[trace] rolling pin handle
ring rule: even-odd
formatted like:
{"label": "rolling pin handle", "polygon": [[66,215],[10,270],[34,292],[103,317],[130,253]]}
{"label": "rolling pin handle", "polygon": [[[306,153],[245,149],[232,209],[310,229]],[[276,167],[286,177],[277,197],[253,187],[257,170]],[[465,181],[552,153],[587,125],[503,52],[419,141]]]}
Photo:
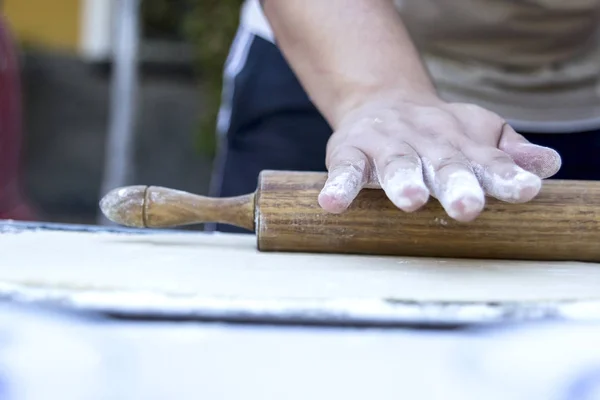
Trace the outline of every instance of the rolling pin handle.
{"label": "rolling pin handle", "polygon": [[193,194],[178,190],[155,186],[129,186],[111,190],[100,200],[100,209],[109,220],[125,226],[141,228],[167,228],[185,225],[204,223],[226,223],[254,231],[254,194],[250,194],[227,198],[214,198]]}

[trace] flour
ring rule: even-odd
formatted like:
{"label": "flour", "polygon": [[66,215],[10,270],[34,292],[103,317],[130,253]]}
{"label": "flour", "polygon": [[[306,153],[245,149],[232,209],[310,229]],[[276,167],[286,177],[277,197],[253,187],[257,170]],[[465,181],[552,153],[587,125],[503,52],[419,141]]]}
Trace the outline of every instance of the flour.
{"label": "flour", "polygon": [[427,202],[430,194],[423,180],[423,174],[421,164],[414,167],[397,168],[393,173],[381,176],[378,170],[378,178],[381,183],[382,188],[390,200],[399,208],[408,212],[413,211],[417,209]]}
{"label": "flour", "polygon": [[[508,149],[511,155],[517,165],[543,179],[549,178],[558,172],[562,163],[560,155],[555,150],[545,147],[529,144],[517,144]],[[543,149],[545,151],[539,151]]]}
{"label": "flour", "polygon": [[435,222],[439,224],[439,225],[446,226],[448,225],[448,221],[446,219],[437,217],[435,218]]}
{"label": "flour", "polygon": [[539,146],[528,144],[516,144],[510,151],[516,165],[504,171],[493,171],[479,164],[471,163],[472,171],[460,168],[450,172],[441,178],[430,160],[422,158],[417,166],[401,166],[389,173],[374,169],[372,178],[366,179],[366,162],[361,161],[330,171],[328,179],[319,197],[319,204],[329,212],[342,212],[347,209],[357,195],[364,187],[377,188],[381,187],[395,206],[405,211],[410,212],[417,210],[432,196],[438,199],[450,217],[462,221],[469,221],[476,217],[484,207],[486,194],[506,202],[525,202],[534,198],[542,187],[542,180],[556,173],[561,165],[560,155],[547,147],[541,152]]}
{"label": "flour", "polygon": [[129,187],[115,189],[104,196],[100,202],[99,206],[101,210],[108,219],[112,221],[127,221],[132,226],[144,226],[141,215],[137,218],[132,218],[131,215],[138,215],[144,206],[145,190],[145,186],[133,186]]}
{"label": "flour", "polygon": [[507,202],[522,202],[529,201],[538,194],[542,183],[539,177],[517,166],[511,168],[503,173],[493,173],[489,169],[477,164],[473,164],[473,168],[485,191],[491,196]]}
{"label": "flour", "polygon": [[432,193],[439,201],[451,218],[462,221],[468,221],[474,219],[484,207],[485,201],[485,194],[476,177],[467,170],[461,169],[457,169],[449,173],[445,180],[438,177],[434,167],[430,160],[423,158],[425,180]]}
{"label": "flour", "polygon": [[366,164],[362,161],[347,166],[341,167],[329,172],[329,176],[318,198],[319,203],[322,207],[330,212],[343,212],[352,202],[363,187],[366,182],[365,175]]}

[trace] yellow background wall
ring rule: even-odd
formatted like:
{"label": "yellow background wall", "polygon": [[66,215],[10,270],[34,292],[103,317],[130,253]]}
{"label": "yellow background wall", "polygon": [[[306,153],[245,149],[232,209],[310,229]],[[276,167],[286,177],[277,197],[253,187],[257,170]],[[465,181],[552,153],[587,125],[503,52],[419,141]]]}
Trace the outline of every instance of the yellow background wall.
{"label": "yellow background wall", "polygon": [[79,47],[81,12],[81,6],[82,0],[2,0],[3,12],[17,37],[20,41],[24,41],[58,50],[73,52],[77,52]]}

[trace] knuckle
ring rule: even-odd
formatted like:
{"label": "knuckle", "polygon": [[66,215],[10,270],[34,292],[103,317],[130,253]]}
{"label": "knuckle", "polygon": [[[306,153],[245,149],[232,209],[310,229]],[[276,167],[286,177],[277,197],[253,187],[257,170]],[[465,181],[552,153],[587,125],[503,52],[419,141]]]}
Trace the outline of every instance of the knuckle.
{"label": "knuckle", "polygon": [[471,166],[467,159],[463,157],[459,157],[453,156],[455,157],[447,157],[439,159],[436,170],[439,172],[454,170],[459,169],[464,169],[471,170]]}
{"label": "knuckle", "polygon": [[492,154],[488,159],[488,163],[490,164],[509,163],[513,164],[513,161],[508,155],[504,154]]}
{"label": "knuckle", "polygon": [[486,112],[487,110],[484,108],[476,104],[470,103],[453,103],[451,106],[456,108],[462,110],[463,112],[474,113]]}
{"label": "knuckle", "polygon": [[504,119],[494,112],[475,104],[463,103],[456,103],[451,106],[456,112],[459,115],[467,122],[471,121],[480,124],[484,124],[498,128],[502,127],[506,122]]}
{"label": "knuckle", "polygon": [[402,154],[398,153],[399,154],[394,154],[390,155],[383,159],[381,165],[382,169],[387,169],[393,164],[397,162],[401,162],[405,165],[420,165],[420,158],[416,154],[410,153],[406,153]]}
{"label": "knuckle", "polygon": [[420,158],[414,155],[397,155],[386,158],[381,164],[380,169],[384,175],[393,174],[396,170],[401,169],[409,169],[420,168],[421,164]]}
{"label": "knuckle", "polygon": [[427,132],[428,133],[438,134],[450,130],[454,130],[458,129],[459,125],[458,121],[454,114],[445,110],[435,107],[423,107],[416,112],[413,121],[413,123],[418,130]]}
{"label": "knuckle", "polygon": [[362,150],[357,147],[350,145],[343,145],[333,149],[326,155],[326,166],[329,171],[338,170],[350,170],[360,174],[366,174],[369,170],[370,166],[368,160],[368,158]]}
{"label": "knuckle", "polygon": [[512,163],[513,161],[511,157],[508,154],[497,148],[489,146],[485,146],[475,143],[470,146],[470,148],[466,148],[467,151],[466,154],[471,157],[482,161],[488,163]]}
{"label": "knuckle", "polygon": [[407,143],[399,143],[401,144],[394,143],[383,148],[383,151],[375,156],[378,160],[379,167],[382,169],[388,168],[390,164],[400,161],[406,164],[420,164],[420,158],[414,148]]}

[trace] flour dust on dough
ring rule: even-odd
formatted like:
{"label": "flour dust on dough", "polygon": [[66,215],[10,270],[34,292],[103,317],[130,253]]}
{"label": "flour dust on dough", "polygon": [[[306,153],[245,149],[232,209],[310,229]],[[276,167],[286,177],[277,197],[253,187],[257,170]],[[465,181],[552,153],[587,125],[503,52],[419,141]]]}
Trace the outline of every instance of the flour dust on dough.
{"label": "flour dust on dough", "polygon": [[335,299],[339,298],[372,299],[388,298],[413,301],[536,301],[600,299],[600,264],[574,262],[543,262],[441,259],[285,253],[261,253],[256,250],[256,238],[251,235],[170,233],[149,234],[92,233],[56,231],[33,231],[0,234],[0,282],[32,285],[62,289],[151,290],[168,293],[235,298],[270,299]]}

